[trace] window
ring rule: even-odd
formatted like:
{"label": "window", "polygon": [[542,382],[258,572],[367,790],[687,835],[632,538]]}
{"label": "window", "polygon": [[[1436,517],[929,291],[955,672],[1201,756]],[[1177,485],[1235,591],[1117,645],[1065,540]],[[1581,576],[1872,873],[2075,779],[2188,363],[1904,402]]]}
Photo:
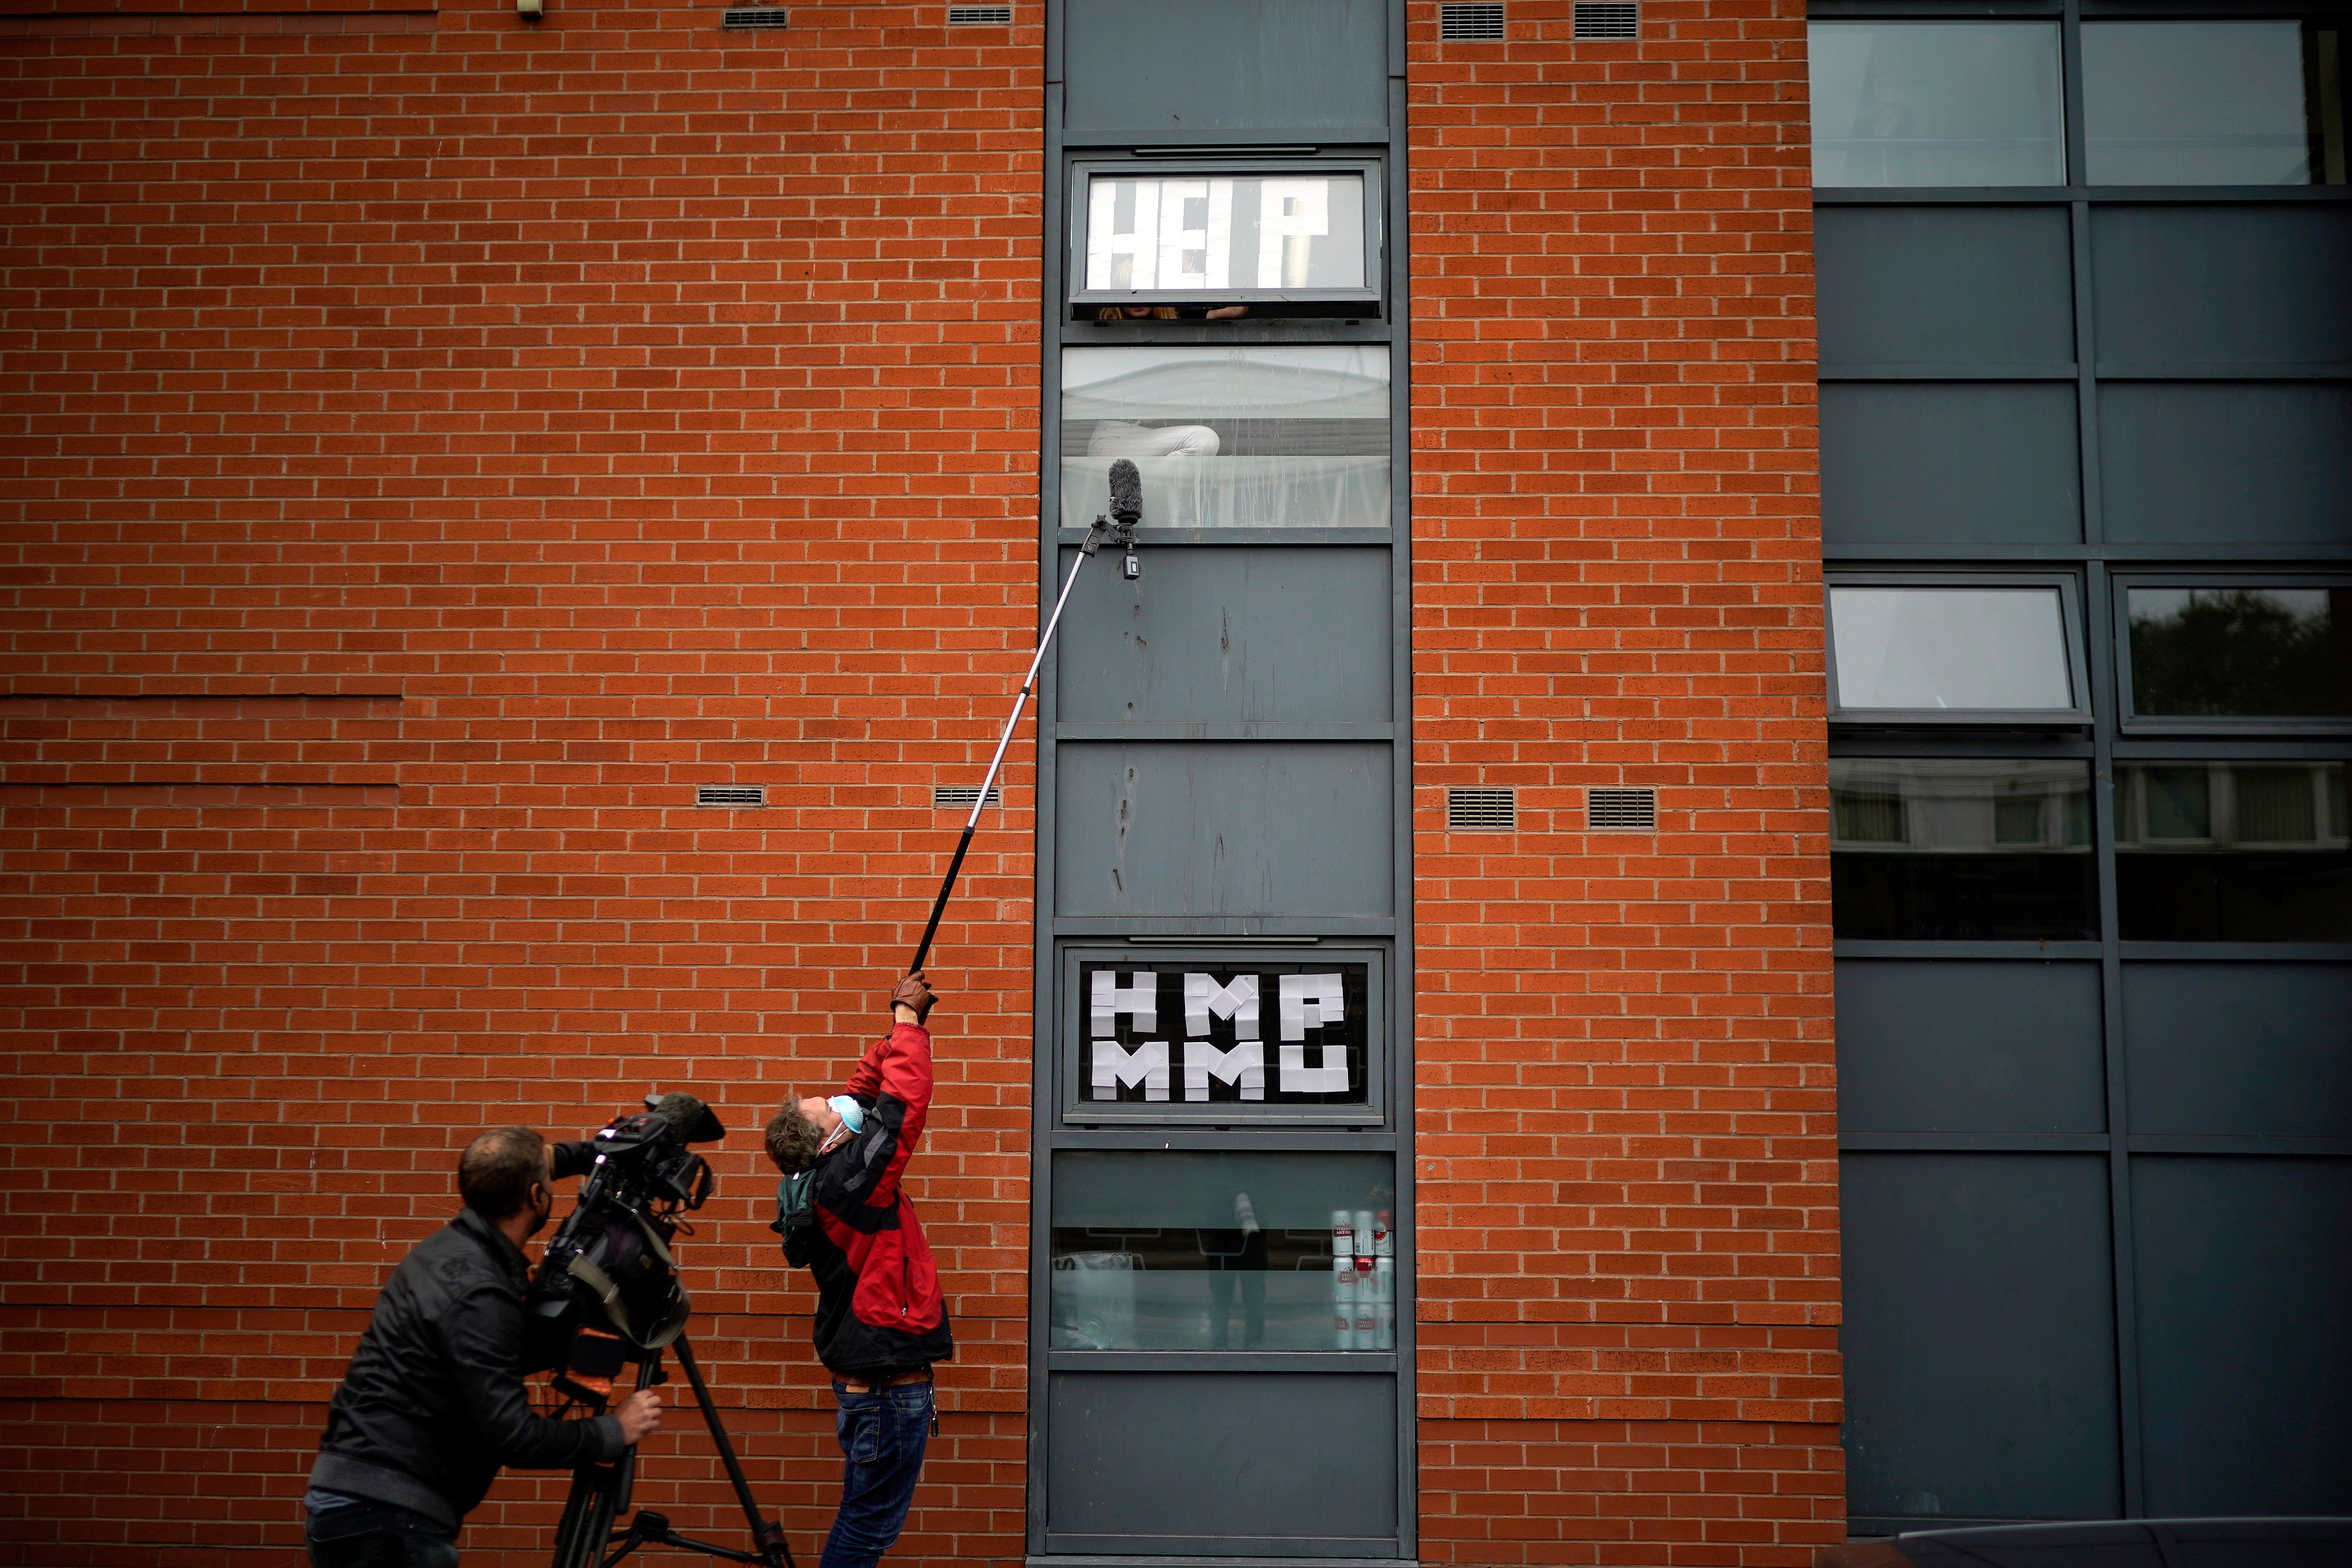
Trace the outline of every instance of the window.
{"label": "window", "polygon": [[1076,1026],[1066,1059],[1065,1110],[1071,1122],[1378,1122],[1382,1103],[1379,954],[1360,949],[1273,958],[1205,949],[1195,952],[1070,952],[1070,1017]]}
{"label": "window", "polygon": [[2196,942],[2352,942],[2352,839],[2347,839],[2345,764],[2340,763],[2183,761],[2119,763],[2116,770],[2116,870],[2120,936],[2126,940]]}
{"label": "window", "polygon": [[1074,318],[1110,321],[1240,316],[1255,302],[1281,302],[1286,314],[1372,313],[1380,298],[1374,268],[1380,252],[1374,164],[1324,163],[1256,169],[1192,170],[1129,165],[1078,165],[1073,192]]}
{"label": "window", "polygon": [[2085,760],[1844,758],[1831,759],[1832,916],[1835,936],[1853,939],[1934,941],[2092,939],[2097,932],[2089,764]]}
{"label": "window", "polygon": [[1813,126],[1813,183],[1821,186],[2038,185],[2065,182],[2058,26],[2050,23],[1904,22],[1816,22],[1809,27]]}
{"label": "window", "polygon": [[1121,458],[1135,460],[1143,484],[1144,526],[1155,528],[1328,527],[1388,528],[1391,524],[1390,363],[1385,345],[1302,345],[1240,348],[1071,347],[1063,351],[1061,522],[1081,529],[1107,504],[1108,466]]}
{"label": "window", "polygon": [[2071,578],[1953,578],[1939,579],[1840,577],[1829,585],[1832,717],[1883,722],[2086,722],[2081,642]]}
{"label": "window", "polygon": [[2128,640],[2125,667],[2126,721],[2137,728],[2246,728],[2269,721],[2342,721],[2352,718],[2352,586],[2284,583],[2204,583],[2126,581],[2123,589]]}
{"label": "window", "polygon": [[2088,184],[2201,184],[2250,185],[2342,184],[2346,176],[2338,34],[2286,21],[2261,22],[2113,22],[2086,24],[2082,30],[2084,106]]}
{"label": "window", "polygon": [[1394,1350],[1393,1156],[1385,1153],[1154,1151],[1069,1152],[1060,1154],[1051,1199],[1050,1348],[1056,1350],[1286,1351]]}

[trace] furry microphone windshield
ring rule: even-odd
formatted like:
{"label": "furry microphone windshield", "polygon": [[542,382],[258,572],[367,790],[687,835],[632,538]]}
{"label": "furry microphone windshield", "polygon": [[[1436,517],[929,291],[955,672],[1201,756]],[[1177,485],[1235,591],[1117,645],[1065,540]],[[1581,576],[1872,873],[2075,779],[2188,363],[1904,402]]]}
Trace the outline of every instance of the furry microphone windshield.
{"label": "furry microphone windshield", "polygon": [[1136,465],[1131,459],[1120,458],[1111,464],[1108,470],[1109,510],[1113,518],[1124,528],[1131,528],[1139,521],[1142,511],[1140,476]]}

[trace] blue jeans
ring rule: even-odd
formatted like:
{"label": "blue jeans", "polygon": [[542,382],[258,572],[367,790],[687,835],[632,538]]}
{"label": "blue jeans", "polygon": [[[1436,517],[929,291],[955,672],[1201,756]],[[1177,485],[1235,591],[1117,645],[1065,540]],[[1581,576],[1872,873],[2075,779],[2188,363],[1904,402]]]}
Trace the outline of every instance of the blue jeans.
{"label": "blue jeans", "polygon": [[935,1411],[934,1386],[928,1381],[855,1394],[835,1380],[837,1439],[845,1456],[843,1498],[839,1512],[825,1542],[819,1568],[873,1568],[896,1541],[905,1522],[920,1470]]}
{"label": "blue jeans", "polygon": [[306,1547],[313,1568],[457,1568],[457,1532],[421,1514],[387,1504],[359,1502],[310,1514],[305,1528]]}

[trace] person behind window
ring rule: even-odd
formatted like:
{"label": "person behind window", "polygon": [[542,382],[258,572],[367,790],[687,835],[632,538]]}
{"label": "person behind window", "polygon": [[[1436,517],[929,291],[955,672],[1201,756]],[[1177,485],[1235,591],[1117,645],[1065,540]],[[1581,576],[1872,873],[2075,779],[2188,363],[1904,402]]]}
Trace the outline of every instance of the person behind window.
{"label": "person behind window", "polygon": [[1097,322],[1108,323],[1129,320],[1155,320],[1169,321],[1190,319],[1218,321],[1241,319],[1250,313],[1248,305],[1233,305],[1209,308],[1204,310],[1182,310],[1173,305],[1156,305],[1105,306],[1098,309],[1096,319]]}

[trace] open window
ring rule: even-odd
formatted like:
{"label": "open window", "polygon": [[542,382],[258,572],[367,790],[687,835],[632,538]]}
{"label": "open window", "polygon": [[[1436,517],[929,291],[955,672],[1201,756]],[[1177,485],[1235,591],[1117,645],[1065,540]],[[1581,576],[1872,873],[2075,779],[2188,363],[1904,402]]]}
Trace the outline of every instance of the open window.
{"label": "open window", "polygon": [[2062,574],[1838,574],[1828,582],[1830,718],[1835,722],[1991,726],[2085,725],[2091,721],[2076,580]]}
{"label": "open window", "polygon": [[1379,165],[1374,160],[1269,161],[1078,163],[1074,167],[1069,209],[1073,320],[1235,320],[1252,314],[1376,316],[1381,313]]}

